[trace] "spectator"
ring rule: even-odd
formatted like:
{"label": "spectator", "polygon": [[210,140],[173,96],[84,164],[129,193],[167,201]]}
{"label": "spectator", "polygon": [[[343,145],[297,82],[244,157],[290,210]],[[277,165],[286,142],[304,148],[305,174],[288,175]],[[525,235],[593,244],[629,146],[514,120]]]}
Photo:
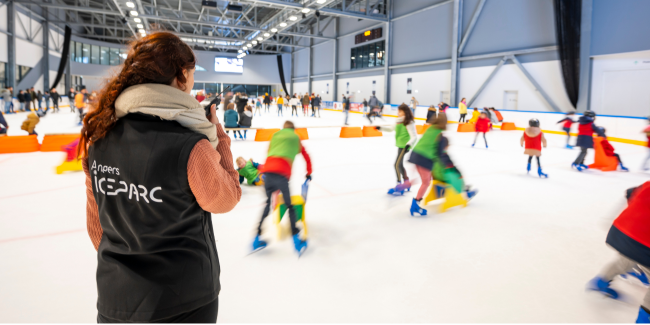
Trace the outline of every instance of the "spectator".
{"label": "spectator", "polygon": [[0,136],[5,136],[7,135],[8,127],[9,127],[4,117],[4,115],[1,111],[0,114]]}
{"label": "spectator", "polygon": [[25,106],[26,98],[24,93],[23,90],[20,90],[18,95],[17,96],[18,102],[19,100],[20,107],[18,111],[22,112],[23,111],[25,110]]}
{"label": "spectator", "polygon": [[209,108],[208,119],[203,107],[189,94],[193,87],[196,59],[190,47],[172,33],[156,32],[133,41],[126,64],[106,85],[95,108],[84,121],[79,146],[86,182],[86,200],[87,228],[94,248],[98,250],[96,275],[97,291],[98,322],[215,323],[218,311],[219,279],[220,270],[213,230],[211,213],[224,213],[233,209],[242,195],[230,150],[230,140],[219,123],[214,105]]}
{"label": "spectator", "polygon": [[79,115],[80,119],[79,126],[82,122],[85,114],[84,110],[86,105],[87,100],[86,97],[87,91],[84,87],[80,92],[76,94],[74,99],[75,105],[75,106],[78,110]]}
{"label": "spectator", "polygon": [[34,111],[37,110],[37,105],[38,97],[36,92],[33,86],[29,91],[31,97],[32,105],[33,103],[32,108]]}
{"label": "spectator", "polygon": [[25,92],[25,102],[26,104],[25,111],[31,111],[32,109],[32,100],[31,93],[29,89],[26,89]]}
{"label": "spectator", "polygon": [[45,109],[45,111],[49,110],[50,93],[48,91],[44,91],[43,98]]}
{"label": "spectator", "polygon": [[349,114],[350,108],[350,97],[347,97],[347,99],[343,93],[342,95],[343,99],[342,103],[343,107],[343,111],[345,115],[345,120],[344,124],[349,126],[348,121]]}
{"label": "spectator", "polygon": [[74,88],[70,88],[68,95],[69,105],[71,109],[71,112],[76,112],[76,108],[74,103],[76,95],[77,94]]}
{"label": "spectator", "polygon": [[42,94],[40,90],[38,90],[36,94],[36,98],[38,105],[38,109],[42,109],[43,94]]}
{"label": "spectator", "polygon": [[13,88],[9,87],[8,88],[0,90],[0,97],[3,99],[4,103],[4,112],[5,114],[9,114],[11,110],[12,98],[12,89]]}

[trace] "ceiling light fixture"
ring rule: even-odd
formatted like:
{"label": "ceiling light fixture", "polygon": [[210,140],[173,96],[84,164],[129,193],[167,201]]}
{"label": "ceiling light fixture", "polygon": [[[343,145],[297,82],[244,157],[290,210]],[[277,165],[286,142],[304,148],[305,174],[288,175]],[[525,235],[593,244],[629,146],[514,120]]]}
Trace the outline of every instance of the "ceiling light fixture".
{"label": "ceiling light fixture", "polygon": [[263,41],[263,37],[258,37],[257,40],[262,41]]}
{"label": "ceiling light fixture", "polygon": [[308,8],[304,8],[300,11],[302,11],[302,13],[309,13],[310,11],[310,9]]}
{"label": "ceiling light fixture", "polygon": [[271,35],[268,33],[264,33],[265,38],[266,37],[269,37]]}
{"label": "ceiling light fixture", "polygon": [[273,28],[272,27],[271,32],[276,33],[278,31],[277,28]]}
{"label": "ceiling light fixture", "polygon": [[129,1],[129,2],[126,3],[126,6],[130,8],[134,8],[135,6],[135,4],[134,3]]}
{"label": "ceiling light fixture", "polygon": [[243,53],[243,50],[239,50],[238,53]]}
{"label": "ceiling light fixture", "polygon": [[319,4],[323,4],[327,1],[325,0],[317,0],[317,3]]}
{"label": "ceiling light fixture", "polygon": [[253,46],[254,45],[257,45],[258,42],[254,40],[255,41],[252,41]]}
{"label": "ceiling light fixture", "polygon": [[138,12],[134,10],[132,10],[131,12],[130,10],[130,15],[136,17],[138,16]]}
{"label": "ceiling light fixture", "polygon": [[137,23],[141,23],[141,19],[139,18],[134,18],[134,21]]}
{"label": "ceiling light fixture", "polygon": [[141,29],[144,28],[143,24],[137,24],[137,27]]}
{"label": "ceiling light fixture", "polygon": [[283,22],[281,23],[280,24],[281,27],[286,27],[287,25],[287,23]]}
{"label": "ceiling light fixture", "polygon": [[147,32],[143,29],[139,29],[138,31],[143,34]]}
{"label": "ceiling light fixture", "polygon": [[295,16],[291,16],[288,18],[292,21],[295,21],[299,18]]}

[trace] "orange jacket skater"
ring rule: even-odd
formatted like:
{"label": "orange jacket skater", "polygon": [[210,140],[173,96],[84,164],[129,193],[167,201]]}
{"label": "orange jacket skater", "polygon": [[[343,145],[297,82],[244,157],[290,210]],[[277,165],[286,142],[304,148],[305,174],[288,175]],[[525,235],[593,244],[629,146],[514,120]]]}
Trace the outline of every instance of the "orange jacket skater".
{"label": "orange jacket skater", "polygon": [[525,129],[524,133],[520,140],[521,147],[525,145],[525,149],[524,154],[529,156],[527,168],[527,172],[530,172],[533,155],[537,158],[538,170],[538,175],[547,179],[548,175],[543,173],[541,168],[540,159],[542,147],[547,147],[547,142],[542,131],[540,127],[539,128],[540,123],[538,119],[530,119],[529,122],[529,127]]}

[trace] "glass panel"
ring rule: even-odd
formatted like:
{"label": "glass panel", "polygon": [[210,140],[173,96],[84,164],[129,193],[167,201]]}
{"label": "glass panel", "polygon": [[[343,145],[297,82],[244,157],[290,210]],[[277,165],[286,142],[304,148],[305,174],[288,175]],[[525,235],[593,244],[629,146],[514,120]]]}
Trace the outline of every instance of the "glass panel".
{"label": "glass panel", "polygon": [[[246,94],[250,97],[257,96],[258,90],[258,86],[256,85],[246,85]],[[263,87],[265,86],[261,86],[259,87]]]}
{"label": "glass panel", "polygon": [[351,61],[350,63],[351,69],[356,69],[356,63],[355,65],[356,59],[356,48],[352,48],[351,51]]}
{"label": "glass panel", "polygon": [[363,51],[363,60],[362,67],[364,68],[368,67],[369,57],[369,51],[368,46],[364,46],[362,47]]}
{"label": "glass panel", "polygon": [[196,90],[204,90],[204,83],[201,83],[195,82],[193,88],[191,89]]}
{"label": "glass panel", "polygon": [[100,50],[100,64],[103,65],[109,65],[110,58],[109,49],[108,47],[101,47]]}
{"label": "glass panel", "polygon": [[221,91],[221,84],[219,83],[205,83],[205,89],[206,93],[211,94],[214,96],[215,95],[219,94]]}
{"label": "glass panel", "polygon": [[82,44],[82,57],[81,62],[86,64],[90,63],[90,55],[91,49],[90,45],[86,44]]}
{"label": "glass panel", "polygon": [[376,44],[374,43],[367,45],[367,46],[369,50],[369,56],[368,67],[374,67],[375,65],[375,64]]}
{"label": "glass panel", "polygon": [[357,69],[362,68],[363,58],[363,52],[361,47],[358,47],[357,49],[357,53],[355,61],[356,61],[356,67]]}
{"label": "glass panel", "polygon": [[120,64],[120,49],[112,48],[110,48],[110,65],[111,65],[115,66]]}
{"label": "glass panel", "polygon": [[91,45],[91,64],[100,64],[100,47],[96,45]]}
{"label": "glass panel", "polygon": [[16,75],[17,79],[17,83],[18,83],[23,80],[24,77],[29,73],[32,68],[30,67],[29,67],[18,65],[17,68]]}
{"label": "glass panel", "polygon": [[125,59],[126,60],[128,53],[129,52],[125,49],[120,49],[120,63],[124,63]]}
{"label": "glass panel", "polygon": [[378,42],[377,47],[377,65],[384,66],[385,64],[385,56],[384,45],[384,41],[380,41],[382,42]]}
{"label": "glass panel", "polygon": [[75,41],[71,41],[70,44],[70,59],[71,61],[75,61],[76,56],[76,52],[75,47],[76,46]]}
{"label": "glass panel", "polygon": [[0,88],[5,88],[6,86],[6,63],[0,62]]}
{"label": "glass panel", "polygon": [[83,63],[83,52],[82,48],[83,44],[78,42],[75,42],[75,50],[76,54],[75,57],[75,61],[78,62]]}

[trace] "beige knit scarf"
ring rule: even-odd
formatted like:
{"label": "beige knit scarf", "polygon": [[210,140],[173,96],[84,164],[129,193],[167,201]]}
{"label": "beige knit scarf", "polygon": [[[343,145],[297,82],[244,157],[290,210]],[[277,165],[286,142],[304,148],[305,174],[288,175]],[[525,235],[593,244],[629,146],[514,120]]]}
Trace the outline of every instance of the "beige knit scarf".
{"label": "beige knit scarf", "polygon": [[130,113],[141,113],[159,117],[164,120],[172,120],[193,131],[203,134],[207,136],[212,146],[216,149],[218,142],[216,128],[207,118],[203,107],[190,95],[178,89],[171,86],[159,84],[140,84],[126,89],[119,95],[115,103],[116,115],[118,119]]}

